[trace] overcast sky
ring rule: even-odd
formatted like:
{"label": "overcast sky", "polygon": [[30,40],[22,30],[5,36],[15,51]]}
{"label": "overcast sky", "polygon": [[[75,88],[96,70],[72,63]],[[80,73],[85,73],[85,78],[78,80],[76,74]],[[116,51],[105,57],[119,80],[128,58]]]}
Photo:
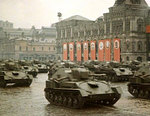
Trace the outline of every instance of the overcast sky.
{"label": "overcast sky", "polygon": [[[5,21],[7,20],[14,23],[14,27],[31,28],[32,25],[35,25],[36,28],[41,28],[41,26],[49,26],[53,23],[57,22],[58,20],[57,13],[60,12],[62,13],[62,18],[64,19],[74,15],[80,15],[92,20],[95,20],[104,13],[108,12],[108,8],[114,5],[115,0],[0,0],[0,20],[4,20]],[[149,6],[150,6],[150,0],[146,0]]]}

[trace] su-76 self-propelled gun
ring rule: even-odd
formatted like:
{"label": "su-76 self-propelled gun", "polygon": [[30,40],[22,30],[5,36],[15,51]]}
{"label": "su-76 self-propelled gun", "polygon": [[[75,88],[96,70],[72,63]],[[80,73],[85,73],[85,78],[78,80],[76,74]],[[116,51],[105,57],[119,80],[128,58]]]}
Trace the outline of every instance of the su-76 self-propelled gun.
{"label": "su-76 self-propelled gun", "polygon": [[148,63],[144,63],[140,65],[144,65],[139,67],[141,68],[139,70],[135,72],[134,77],[130,78],[130,80],[128,84],[128,89],[129,93],[133,95],[135,97],[139,98],[150,99],[150,68]]}
{"label": "su-76 self-propelled gun", "polygon": [[[95,61],[91,61],[91,62],[88,63],[90,64],[86,63],[85,67],[86,67],[94,73],[97,78],[98,79],[108,81],[118,82],[122,81],[120,82],[124,81],[128,81],[130,77],[134,76],[133,75],[132,71],[128,68],[124,67],[122,67],[121,63],[115,62],[103,62]],[[100,75],[100,78],[99,75],[100,74],[105,74],[107,76],[102,76]]]}
{"label": "su-76 self-propelled gun", "polygon": [[10,84],[14,86],[30,86],[32,82],[33,77],[31,77],[33,76],[26,73],[27,72],[22,71],[20,67],[18,67],[18,65],[14,62],[7,62],[3,63],[0,67],[0,87],[4,87],[3,88]]}
{"label": "su-76 self-propelled gun", "polygon": [[46,99],[52,104],[57,105],[74,108],[81,108],[87,104],[93,104],[108,105],[112,105],[114,104],[120,99],[121,93],[122,92],[120,87],[114,87],[110,86],[107,82],[97,80],[92,77],[89,76],[89,70],[88,70],[84,68],[73,68],[59,67],[46,82],[45,95]]}
{"label": "su-76 self-propelled gun", "polygon": [[34,66],[32,66],[31,62],[26,62],[28,61],[20,60],[22,61],[18,61],[18,64],[21,66],[22,70],[33,76],[35,78],[37,76],[38,72],[38,68],[37,68]]}

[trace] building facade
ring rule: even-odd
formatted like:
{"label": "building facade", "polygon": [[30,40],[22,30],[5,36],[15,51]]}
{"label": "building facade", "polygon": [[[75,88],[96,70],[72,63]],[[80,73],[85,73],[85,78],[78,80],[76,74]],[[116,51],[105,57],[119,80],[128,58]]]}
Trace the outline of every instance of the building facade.
{"label": "building facade", "polygon": [[64,20],[57,23],[56,22],[57,38],[57,52],[60,58],[65,60],[80,61],[92,60],[109,61],[125,61],[136,60],[143,61],[150,60],[150,56],[149,52],[150,52],[149,42],[150,36],[149,37],[150,21],[150,8],[145,0],[116,0],[113,6],[109,8],[109,12],[104,14],[95,21],[91,21],[84,18],[80,16],[74,16]]}
{"label": "building facade", "polygon": [[19,39],[10,39],[9,42],[3,42],[3,50],[1,58],[3,59],[7,59],[24,60],[37,60],[42,61],[55,60],[56,56],[55,57],[56,51],[56,42],[52,41],[35,41],[31,39],[30,41],[28,38],[21,38]]}
{"label": "building facade", "polygon": [[18,29],[14,28],[10,29],[11,28],[7,29],[0,28],[0,59],[7,59],[24,60],[41,60],[39,61],[55,60],[56,58],[56,28],[54,27],[43,27],[40,29],[35,29],[35,28],[33,25],[31,29],[27,29],[19,28]]}

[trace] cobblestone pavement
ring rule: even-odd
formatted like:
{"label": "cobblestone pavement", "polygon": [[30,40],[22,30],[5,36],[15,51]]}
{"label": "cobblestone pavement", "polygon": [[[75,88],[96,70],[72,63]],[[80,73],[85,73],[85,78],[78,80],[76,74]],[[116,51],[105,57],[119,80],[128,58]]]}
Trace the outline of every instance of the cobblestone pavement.
{"label": "cobblestone pavement", "polygon": [[45,81],[47,78],[47,74],[39,74],[37,78],[34,78],[33,82],[30,87],[23,88],[21,87],[0,89],[0,116],[150,116],[150,100],[137,99],[133,97],[128,93],[127,88],[127,83],[113,83],[113,85],[118,85],[122,87],[123,91],[123,93],[121,99],[112,107],[98,106],[86,107],[82,109],[73,109],[67,108],[51,105],[49,103],[45,98],[44,95]]}

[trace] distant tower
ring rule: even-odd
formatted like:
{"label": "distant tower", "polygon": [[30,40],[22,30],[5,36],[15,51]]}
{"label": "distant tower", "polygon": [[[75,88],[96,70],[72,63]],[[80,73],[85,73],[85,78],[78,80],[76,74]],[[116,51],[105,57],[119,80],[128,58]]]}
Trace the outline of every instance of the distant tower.
{"label": "distant tower", "polygon": [[58,12],[57,17],[58,15],[58,20],[61,21],[62,19],[62,13]]}

